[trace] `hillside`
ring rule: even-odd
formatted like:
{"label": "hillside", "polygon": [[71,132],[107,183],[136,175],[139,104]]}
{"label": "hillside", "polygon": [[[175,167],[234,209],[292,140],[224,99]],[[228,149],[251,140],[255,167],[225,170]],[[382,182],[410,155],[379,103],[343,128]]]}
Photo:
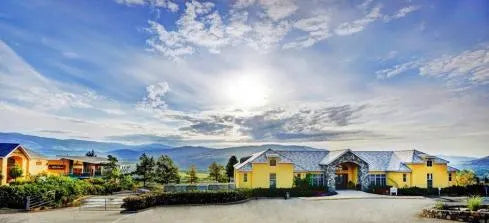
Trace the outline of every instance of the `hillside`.
{"label": "hillside", "polygon": [[489,156],[487,156],[485,157],[465,162],[461,164],[461,167],[465,168],[472,169],[475,171],[478,176],[489,176]]}

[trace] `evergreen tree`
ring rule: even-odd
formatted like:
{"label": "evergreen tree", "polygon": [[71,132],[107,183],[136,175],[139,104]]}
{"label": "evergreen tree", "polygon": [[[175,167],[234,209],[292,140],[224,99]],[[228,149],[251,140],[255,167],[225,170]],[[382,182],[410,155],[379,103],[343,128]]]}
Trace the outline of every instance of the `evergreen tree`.
{"label": "evergreen tree", "polygon": [[96,157],[96,155],[93,149],[92,150],[87,152],[86,155],[88,157]]}
{"label": "evergreen tree", "polygon": [[230,179],[233,178],[234,174],[234,165],[238,163],[237,157],[233,155],[233,156],[230,157],[226,166],[226,174],[228,178],[229,183],[230,181]]}
{"label": "evergreen tree", "polygon": [[149,157],[144,153],[140,156],[139,160],[140,162],[136,165],[136,169],[135,174],[141,176],[140,181],[143,181],[143,187],[146,187],[146,183],[148,182],[152,182],[154,178],[154,169],[155,163],[153,157]]}
{"label": "evergreen tree", "polygon": [[160,156],[156,164],[155,176],[155,180],[160,183],[162,184],[175,183],[179,183],[180,181],[180,176],[178,172],[178,168],[170,157],[166,155],[161,155],[163,156]]}
{"label": "evergreen tree", "polygon": [[105,174],[106,179],[113,180],[114,180],[118,179],[121,175],[120,171],[118,167],[118,159],[115,157],[110,155],[109,154],[107,158],[109,162],[109,163],[105,165],[105,170],[106,168]]}
{"label": "evergreen tree", "polygon": [[192,165],[190,169],[190,170],[187,171],[187,174],[189,179],[189,183],[194,184],[192,183],[197,183],[198,180],[197,173],[195,165]]}
{"label": "evergreen tree", "polygon": [[221,182],[223,178],[222,176],[222,172],[223,172],[224,168],[223,166],[218,164],[215,162],[214,162],[208,167],[209,171],[209,177],[217,182]]}

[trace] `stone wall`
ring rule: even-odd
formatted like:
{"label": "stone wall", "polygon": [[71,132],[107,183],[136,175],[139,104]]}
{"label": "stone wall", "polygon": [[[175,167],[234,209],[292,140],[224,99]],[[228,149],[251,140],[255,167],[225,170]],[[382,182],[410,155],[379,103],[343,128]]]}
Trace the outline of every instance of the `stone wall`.
{"label": "stone wall", "polygon": [[344,154],[334,160],[334,161],[323,167],[325,171],[325,176],[327,185],[329,191],[335,191],[336,189],[335,179],[336,173],[336,166],[342,163],[350,162],[359,165],[358,177],[360,186],[361,184],[361,189],[364,191],[368,189],[369,183],[368,173],[369,169],[368,163],[367,163],[359,157],[354,154],[350,151],[349,151]]}
{"label": "stone wall", "polygon": [[486,211],[481,210],[477,211],[464,211],[448,210],[428,209],[424,209],[421,215],[424,217],[431,218],[443,219],[456,221],[467,222],[489,222],[489,213],[486,209]]}

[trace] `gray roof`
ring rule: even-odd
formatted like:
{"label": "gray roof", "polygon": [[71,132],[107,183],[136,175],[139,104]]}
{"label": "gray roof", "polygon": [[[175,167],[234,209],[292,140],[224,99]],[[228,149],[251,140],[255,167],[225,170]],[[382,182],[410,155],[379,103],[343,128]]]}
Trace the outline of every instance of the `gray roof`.
{"label": "gray roof", "polygon": [[268,149],[268,150],[253,154],[249,159],[242,163],[235,164],[235,168],[242,171],[251,171],[252,163],[263,163],[267,162],[267,156],[271,154],[279,155],[279,163],[294,163],[294,171],[322,171],[321,165],[327,165],[345,153],[350,151],[362,159],[369,164],[369,171],[382,171],[405,172],[411,172],[411,169],[405,164],[418,163],[424,163],[426,158],[431,158],[436,163],[448,163],[448,161],[442,159],[416,150],[390,151],[353,151],[349,150],[321,151],[309,151],[305,150],[301,151],[284,151]]}
{"label": "gray roof", "polygon": [[19,146],[19,144],[11,143],[0,143],[0,157],[4,157],[11,153],[11,152]]}
{"label": "gray roof", "polygon": [[459,169],[449,166],[448,167],[448,172],[455,172],[459,171]]}
{"label": "gray roof", "polygon": [[100,164],[109,163],[108,159],[107,158],[99,157],[78,156],[77,156],[57,156],[58,159],[76,160],[78,160],[84,162],[96,164]]}

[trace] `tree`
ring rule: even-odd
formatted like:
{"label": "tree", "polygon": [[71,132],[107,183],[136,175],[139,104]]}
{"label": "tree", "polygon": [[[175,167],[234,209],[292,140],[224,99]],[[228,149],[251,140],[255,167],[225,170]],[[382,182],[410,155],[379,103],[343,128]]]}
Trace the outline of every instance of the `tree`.
{"label": "tree", "polygon": [[251,156],[248,156],[240,158],[239,162],[242,163],[244,162],[250,158],[251,158]]}
{"label": "tree", "polygon": [[466,186],[471,185],[476,183],[476,176],[474,172],[470,170],[463,170],[456,173],[455,180],[458,186]]}
{"label": "tree", "polygon": [[153,157],[149,157],[144,153],[140,156],[139,161],[140,162],[136,165],[136,169],[135,174],[141,176],[140,180],[143,181],[143,187],[146,187],[146,183],[149,182],[153,181],[154,177],[154,169],[155,163]]}
{"label": "tree", "polygon": [[88,157],[96,157],[96,155],[93,149],[92,150],[87,152],[86,155]]}
{"label": "tree", "polygon": [[155,176],[155,180],[160,183],[162,184],[175,183],[179,183],[180,181],[180,177],[178,172],[178,168],[170,157],[166,155],[161,155],[163,156],[160,156],[156,164]]}
{"label": "tree", "polygon": [[20,166],[16,164],[15,166],[11,168],[9,172],[9,176],[15,180],[23,175],[23,171],[20,167]]}
{"label": "tree", "polygon": [[189,179],[189,183],[191,183],[192,184],[197,182],[198,180],[197,173],[195,165],[192,165],[190,169],[190,170],[187,171],[187,174]]}
{"label": "tree", "polygon": [[214,162],[208,167],[209,171],[209,176],[213,179],[218,182],[221,182],[223,178],[222,175],[223,170],[224,172],[224,168],[223,166],[218,164],[215,162]]}
{"label": "tree", "polygon": [[228,178],[229,183],[230,181],[230,179],[233,178],[234,174],[234,165],[238,163],[237,157],[233,155],[233,156],[230,157],[226,166],[226,174]]}
{"label": "tree", "polygon": [[107,169],[105,173],[106,173],[106,179],[111,180],[117,180],[121,175],[120,171],[118,167],[118,159],[115,157],[110,155],[109,154],[107,158],[109,162],[109,163],[105,165],[106,170]]}

